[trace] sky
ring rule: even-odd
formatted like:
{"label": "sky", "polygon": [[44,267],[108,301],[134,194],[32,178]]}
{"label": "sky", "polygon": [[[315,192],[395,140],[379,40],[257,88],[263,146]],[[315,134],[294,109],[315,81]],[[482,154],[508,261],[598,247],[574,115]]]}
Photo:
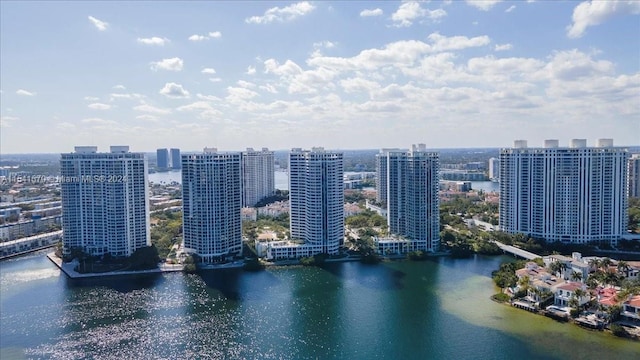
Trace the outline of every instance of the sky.
{"label": "sky", "polygon": [[527,139],[530,146],[542,146],[544,139],[559,139],[562,147],[574,138],[585,138],[590,146],[599,138],[613,138],[616,146],[640,145],[640,1],[439,1],[373,2],[366,1],[236,2],[103,2],[0,1],[0,154],[71,152],[77,145],[94,145],[107,152],[109,145],[129,145],[133,152],[175,147],[187,152],[209,147],[233,151],[265,147],[276,150],[321,146],[332,149],[406,148],[417,142],[434,148],[510,147],[515,139]]}

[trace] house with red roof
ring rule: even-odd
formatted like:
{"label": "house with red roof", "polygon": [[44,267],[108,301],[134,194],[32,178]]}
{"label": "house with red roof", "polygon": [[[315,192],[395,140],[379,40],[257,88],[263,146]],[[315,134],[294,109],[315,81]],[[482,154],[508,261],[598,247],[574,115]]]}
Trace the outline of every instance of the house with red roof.
{"label": "house with red roof", "polygon": [[635,295],[626,300],[623,304],[623,308],[621,314],[621,316],[625,317],[632,320],[640,321],[640,295]]}

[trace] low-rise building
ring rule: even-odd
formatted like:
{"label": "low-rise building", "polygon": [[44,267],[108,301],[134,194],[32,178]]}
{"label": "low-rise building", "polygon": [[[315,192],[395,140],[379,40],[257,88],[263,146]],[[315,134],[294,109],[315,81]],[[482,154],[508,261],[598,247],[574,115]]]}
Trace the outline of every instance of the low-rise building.
{"label": "low-rise building", "polygon": [[622,316],[630,320],[636,321],[640,321],[640,295],[636,295],[631,297],[622,304],[623,308],[622,309],[621,316]]}
{"label": "low-rise building", "polygon": [[[590,301],[590,297],[588,292],[586,291],[586,287],[583,283],[579,282],[567,282],[557,286],[554,298],[554,304],[560,306],[569,306],[571,299],[575,297],[578,302],[578,306],[582,306]],[[579,288],[585,294],[581,296],[574,296]]]}

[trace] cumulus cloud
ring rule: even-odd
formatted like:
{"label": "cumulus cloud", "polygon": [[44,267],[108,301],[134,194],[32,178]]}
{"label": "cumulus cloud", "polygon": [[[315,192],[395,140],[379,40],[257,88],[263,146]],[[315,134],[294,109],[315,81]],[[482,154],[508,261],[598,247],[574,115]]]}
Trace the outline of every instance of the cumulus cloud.
{"label": "cumulus cloud", "polygon": [[109,24],[106,22],[100,20],[92,16],[88,16],[88,18],[95,27],[100,31],[104,31],[108,28]]}
{"label": "cumulus cloud", "polygon": [[11,127],[13,122],[17,121],[20,119],[18,117],[8,116],[4,116],[0,117],[0,128],[4,128]]}
{"label": "cumulus cloud", "polygon": [[100,99],[97,97],[90,96],[86,96],[85,95],[84,100],[89,101],[97,101]]}
{"label": "cumulus cloud", "polygon": [[312,12],[317,7],[306,1],[300,2],[281,8],[277,7],[270,8],[261,16],[254,16],[245,19],[245,23],[262,24],[266,24],[274,22],[282,22],[291,21],[295,19],[308,14]]}
{"label": "cumulus cloud", "polygon": [[172,83],[166,83],[164,87],[159,91],[160,94],[170,98],[178,99],[181,98],[189,98],[189,92],[184,89],[182,85],[171,82]]}
{"label": "cumulus cloud", "polygon": [[150,38],[139,38],[138,37],[137,42],[142,44],[147,45],[163,46],[170,41],[168,40],[170,39],[157,37],[152,37]]}
{"label": "cumulus cloud", "polygon": [[111,105],[100,103],[92,103],[88,105],[88,108],[96,110],[107,110],[111,108]]}
{"label": "cumulus cloud", "polygon": [[504,51],[509,50],[513,48],[512,44],[496,44],[494,48],[495,51]]}
{"label": "cumulus cloud", "polygon": [[466,3],[474,7],[483,11],[488,11],[499,2],[502,2],[502,0],[466,0]]}
{"label": "cumulus cloud", "polygon": [[571,38],[578,38],[582,36],[588,27],[598,25],[607,20],[615,16],[629,14],[640,15],[640,1],[632,0],[610,0],[606,1],[584,1],[574,8],[572,19],[573,23],[567,27],[567,35]]}
{"label": "cumulus cloud", "polygon": [[516,5],[512,5],[504,11],[507,13],[509,13],[513,11],[514,9],[515,11]]}
{"label": "cumulus cloud", "polygon": [[285,64],[280,65],[275,59],[269,59],[264,61],[265,73],[272,73],[276,75],[285,75],[292,76],[301,73],[302,71],[301,67],[294,62],[290,60],[286,60]]}
{"label": "cumulus cloud", "polygon": [[220,31],[217,31],[213,32],[209,32],[208,34],[204,35],[196,34],[192,35],[187,39],[194,42],[198,42],[207,40],[212,39],[217,39],[222,37],[222,33]]}
{"label": "cumulus cloud", "polygon": [[198,42],[199,41],[207,40],[208,38],[207,36],[195,34],[193,35],[192,35],[187,39],[190,41]]}
{"label": "cumulus cloud", "polygon": [[361,11],[359,15],[362,17],[370,17],[379,16],[383,15],[383,10],[379,8],[375,8],[377,9],[366,9]]}
{"label": "cumulus cloud", "polygon": [[22,89],[20,89],[16,91],[17,96],[18,95],[25,96],[34,96],[38,93],[29,91]]}
{"label": "cumulus cloud", "polygon": [[114,86],[113,85],[113,89],[121,90],[125,90],[127,88],[123,85],[119,84]]}
{"label": "cumulus cloud", "polygon": [[136,119],[144,121],[153,122],[154,122],[158,121],[158,117],[153,115],[147,114],[144,114],[136,116]]}
{"label": "cumulus cloud", "polygon": [[204,68],[201,72],[201,73],[206,74],[214,74],[216,73],[215,69],[211,68]]}
{"label": "cumulus cloud", "polygon": [[256,68],[253,66],[248,66],[246,73],[248,75],[254,75],[256,72]]}
{"label": "cumulus cloud", "polygon": [[412,25],[415,20],[425,17],[432,20],[436,20],[447,15],[446,11],[442,9],[431,10],[422,8],[419,2],[414,1],[402,3],[396,11],[392,14],[391,18],[394,22],[394,26],[401,27],[407,27]]}
{"label": "cumulus cloud", "polygon": [[134,100],[139,99],[143,99],[145,96],[141,94],[135,93],[114,93],[110,94],[110,100],[108,101],[114,101],[120,99]]}
{"label": "cumulus cloud", "polygon": [[214,108],[211,104],[206,101],[196,101],[196,102],[186,105],[177,108],[178,111],[185,112],[198,112],[200,118],[205,119],[215,119],[219,118],[222,114],[222,112]]}
{"label": "cumulus cloud", "polygon": [[182,59],[177,57],[173,58],[163,59],[163,60],[151,63],[151,69],[154,71],[162,70],[173,71],[182,71],[184,63]]}

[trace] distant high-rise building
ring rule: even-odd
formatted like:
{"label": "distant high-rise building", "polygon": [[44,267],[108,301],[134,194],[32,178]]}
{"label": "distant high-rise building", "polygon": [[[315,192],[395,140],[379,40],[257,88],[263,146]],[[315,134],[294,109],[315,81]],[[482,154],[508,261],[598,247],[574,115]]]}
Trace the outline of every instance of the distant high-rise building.
{"label": "distant high-rise building", "polygon": [[63,220],[63,253],[68,254],[76,247],[89,254],[99,256],[108,253],[116,257],[130,256],[138,248],[150,246],[148,183],[147,178],[147,161],[143,153],[130,153],[128,146],[111,146],[111,153],[98,153],[96,146],[78,146],[73,153],[61,154],[61,189]]}
{"label": "distant high-rise building", "polygon": [[181,169],[181,156],[180,149],[176,148],[171,148],[170,151],[171,165],[172,169],[176,170]]}
{"label": "distant high-rise building", "polygon": [[633,154],[628,161],[628,197],[640,197],[640,154]]}
{"label": "distant high-rise building", "polygon": [[320,147],[309,150],[304,150],[297,148],[291,150],[289,159],[290,231],[292,240],[304,241],[307,248],[313,248],[313,253],[337,254],[344,237],[344,196],[343,173],[343,153],[339,152],[326,151]]}
{"label": "distant high-rise building", "polygon": [[439,182],[439,157],[437,153],[426,151],[425,144],[413,145],[411,150],[383,149],[377,154],[378,194],[378,200],[386,204],[388,225],[391,233],[407,239],[411,242],[407,250],[416,250],[437,251],[439,247],[439,200],[438,196]]}
{"label": "distant high-rise building", "polygon": [[254,206],[261,200],[267,197],[272,196],[275,192],[274,153],[263,147],[262,151],[255,151],[251,148],[247,148],[242,154],[243,184],[243,206]]}
{"label": "distant high-rise building", "polygon": [[157,149],[157,168],[160,170],[167,170],[169,167],[169,154],[168,149],[165,148],[161,149]]}
{"label": "distant high-rise building", "polygon": [[500,178],[500,160],[497,158],[493,158],[493,157],[489,159],[489,177],[491,180],[498,181]]}
{"label": "distant high-rise building", "polygon": [[240,256],[242,252],[242,230],[241,221],[242,195],[241,156],[240,152],[226,153],[219,152],[214,148],[205,148],[203,153],[197,154],[182,155],[182,186],[183,208],[183,239],[184,251],[188,253],[197,254],[201,262],[210,263],[222,261],[231,256]]}
{"label": "distant high-rise building", "polygon": [[544,148],[528,148],[526,140],[516,140],[513,148],[502,149],[500,153],[500,229],[510,233],[520,233],[552,241],[579,243],[604,240],[614,242],[626,233],[628,220],[627,181],[628,152],[626,148],[614,147],[612,139],[600,139],[595,147],[587,147],[584,139],[573,139],[569,147],[560,147],[557,140],[546,140]]}

